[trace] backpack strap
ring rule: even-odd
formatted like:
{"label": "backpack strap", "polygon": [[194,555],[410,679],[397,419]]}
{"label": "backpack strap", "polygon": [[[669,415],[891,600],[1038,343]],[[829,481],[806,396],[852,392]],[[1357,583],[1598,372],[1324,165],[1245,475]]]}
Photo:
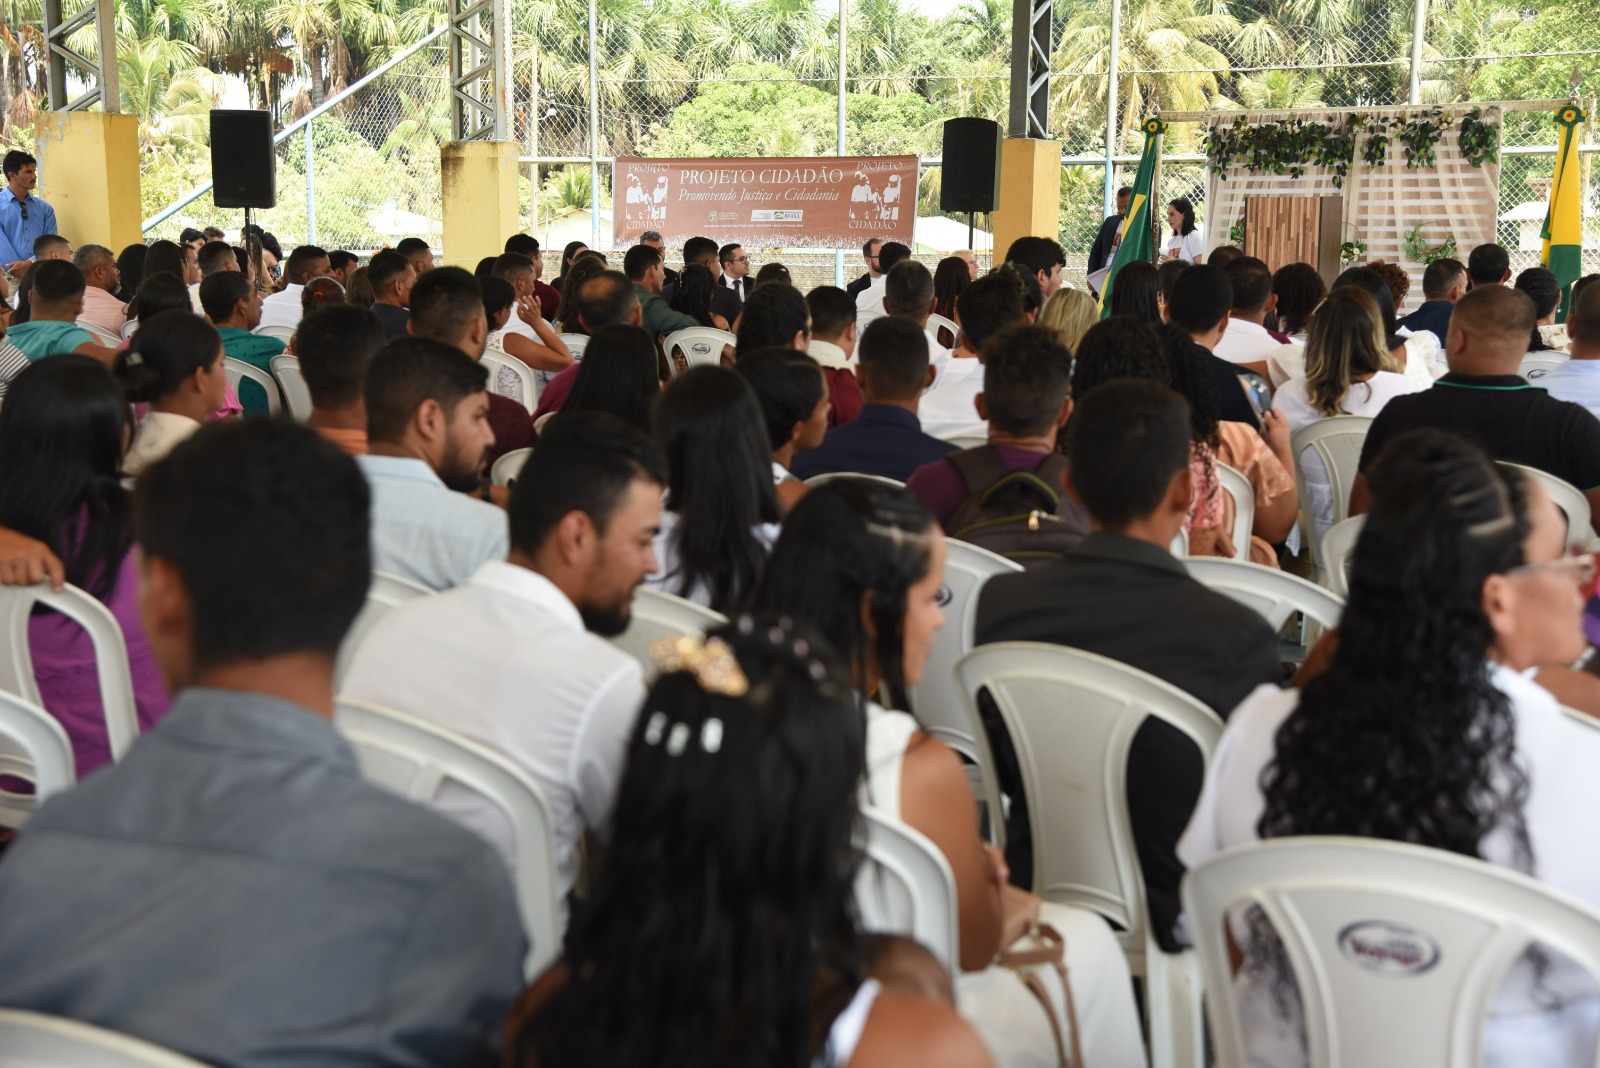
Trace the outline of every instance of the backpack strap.
{"label": "backpack strap", "polygon": [[997,448],[992,445],[987,444],[978,447],[959,451],[947,455],[946,460],[954,466],[963,481],[968,497],[977,497],[1010,471],[1007,467]]}

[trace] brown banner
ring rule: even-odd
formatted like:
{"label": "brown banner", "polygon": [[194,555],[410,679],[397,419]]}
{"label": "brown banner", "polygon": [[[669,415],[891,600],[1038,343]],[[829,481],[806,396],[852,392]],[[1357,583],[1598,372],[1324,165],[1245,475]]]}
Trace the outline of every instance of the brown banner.
{"label": "brown banner", "polygon": [[737,243],[755,248],[858,248],[871,237],[912,244],[918,191],[918,159],[914,156],[858,157],[679,159],[618,158],[614,167],[613,202],[615,248],[629,247],[647,230],[659,231],[668,247],[680,247],[687,238],[703,235],[724,244]]}

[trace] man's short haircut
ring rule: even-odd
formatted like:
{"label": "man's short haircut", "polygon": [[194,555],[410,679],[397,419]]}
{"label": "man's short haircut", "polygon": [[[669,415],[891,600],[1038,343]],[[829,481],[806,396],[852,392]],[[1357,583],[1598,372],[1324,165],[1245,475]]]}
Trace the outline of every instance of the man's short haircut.
{"label": "man's short haircut", "polygon": [[730,243],[720,247],[718,251],[718,260],[722,265],[733,261],[735,257],[735,253],[743,248],[742,244],[734,243]]}
{"label": "man's short haircut", "polygon": [[886,275],[895,265],[910,258],[912,254],[911,249],[903,243],[892,241],[886,241],[881,244],[878,255],[880,274]]}
{"label": "man's short haircut", "polygon": [[862,250],[863,257],[870,258],[873,254],[873,245],[882,245],[882,239],[878,238],[869,238],[863,243]]}
{"label": "man's short haircut", "polygon": [[206,235],[201,230],[191,227],[186,227],[181,231],[179,243],[183,245],[188,245],[195,241],[204,241]]}
{"label": "man's short haircut", "polygon": [[1174,280],[1172,293],[1167,303],[1170,321],[1192,334],[1203,334],[1213,329],[1231,309],[1233,302],[1232,287],[1225,269],[1207,263],[1192,265]]}
{"label": "man's short haircut", "polygon": [[797,289],[790,285],[769,283],[754,288],[745,300],[737,334],[736,353],[740,354],[767,346],[793,346],[793,339],[797,333],[809,330],[810,316],[806,302]]}
{"label": "man's short haircut", "polygon": [[45,305],[55,308],[76,304],[83,296],[86,286],[84,273],[73,262],[58,260],[47,260],[37,263],[30,271],[32,286],[30,301],[33,305]]}
{"label": "man's short haircut", "polygon": [[411,269],[410,261],[404,256],[394,250],[383,250],[373,255],[368,265],[368,280],[374,292],[382,294],[395,279]]}
{"label": "man's short haircut", "polygon": [[37,158],[30,153],[20,150],[11,150],[6,153],[0,164],[0,171],[7,178],[21,170],[24,166],[31,165],[37,166]]}
{"label": "man's short haircut", "polygon": [[407,237],[398,242],[394,251],[408,259],[417,258],[425,254],[431,254],[432,248],[426,240],[415,237]]}
{"label": "man's short haircut", "polygon": [[1485,243],[1475,247],[1468,256],[1467,270],[1473,285],[1495,284],[1504,281],[1509,270],[1509,255],[1506,249],[1494,243]]}
{"label": "man's short haircut", "polygon": [[329,258],[326,250],[314,245],[301,245],[294,249],[286,262],[284,272],[290,283],[304,284],[305,274],[315,260]]}
{"label": "man's short haircut", "polygon": [[1124,186],[1119,187],[1115,194],[1117,198],[1126,197],[1131,197],[1133,191],[1131,186],[1124,185]]}
{"label": "man's short haircut", "polygon": [[1021,322],[1024,314],[1024,302],[1022,293],[1013,276],[1003,272],[994,272],[972,281],[957,298],[957,308],[961,319],[963,335],[974,349],[981,347],[993,336],[1007,327]]}
{"label": "man's short haircut", "polygon": [[1273,293],[1273,276],[1267,265],[1258,258],[1241,255],[1227,264],[1224,269],[1228,281],[1232,289],[1232,310],[1244,312],[1254,312],[1262,308]]}
{"label": "man's short haircut", "polygon": [[1466,273],[1466,266],[1454,258],[1443,258],[1427,265],[1423,276],[1422,287],[1424,298],[1430,300],[1443,299],[1453,286],[1457,284]]}
{"label": "man's short haircut", "polygon": [[1567,321],[1567,330],[1571,340],[1588,347],[1600,347],[1600,286],[1588,285],[1572,299]]}
{"label": "man's short haircut", "polygon": [[641,430],[606,412],[586,411],[561,415],[545,428],[514,485],[508,505],[511,546],[531,555],[541,548],[564,516],[576,511],[586,514],[602,537],[633,482],[640,478],[661,488],[667,484],[666,463],[659,445]]}
{"label": "man's short haircut", "polygon": [[1514,349],[1519,353],[1525,352],[1536,321],[1534,302],[1528,295],[1510,286],[1495,285],[1472,288],[1453,308],[1450,323],[1451,333],[1459,328],[1474,338],[1508,351]]}
{"label": "man's short haircut", "polygon": [[875,398],[882,400],[907,401],[918,397],[927,384],[927,373],[930,363],[927,334],[909,319],[886,316],[873,320],[862,332],[856,347],[856,360]]}
{"label": "man's short haircut", "polygon": [[[334,250],[329,252],[330,270],[335,271],[354,266],[360,260],[356,253],[346,250]],[[202,256],[205,250],[202,249]],[[204,265],[201,270],[204,271]]]}
{"label": "man's short haircut", "polygon": [[856,321],[857,307],[854,298],[846,291],[835,286],[826,285],[813,288],[805,297],[811,316],[813,338],[832,341],[842,336],[847,328]]}
{"label": "man's short haircut", "polygon": [[1244,251],[1236,246],[1230,245],[1222,245],[1211,250],[1205,257],[1207,263],[1220,268],[1225,268],[1233,262],[1245,255]]}
{"label": "man's short haircut", "polygon": [[[104,246],[95,244],[86,244],[76,249],[71,261],[76,266],[86,275],[104,261],[108,260],[114,263],[117,255],[110,249]],[[35,242],[35,257],[39,257],[39,245],[44,239]],[[56,238],[64,243],[65,239]],[[55,235],[44,235],[49,238]]]}
{"label": "man's short haircut", "polygon": [[233,247],[222,241],[211,241],[202,246],[197,255],[197,264],[203,277],[225,271],[232,273],[237,261]]}
{"label": "man's short haircut", "polygon": [[1066,431],[1066,446],[1074,491],[1094,521],[1115,533],[1154,513],[1166,496],[1174,476],[1190,465],[1191,421],[1187,401],[1175,391],[1153,380],[1123,379],[1100,385],[1077,403]]}
{"label": "man's short haircut", "polygon": [[[65,238],[57,234],[42,234],[34,240],[32,251],[33,256],[36,260],[45,258],[52,249],[62,246],[70,247],[70,242]],[[115,260],[115,254],[108,249],[105,251]]]}
{"label": "man's short haircut", "polygon": [[219,324],[231,317],[238,301],[248,299],[253,289],[252,285],[243,273],[235,271],[223,271],[204,277],[200,284],[199,292],[202,308],[214,324]]}
{"label": "man's short haircut", "polygon": [[709,265],[718,259],[719,252],[717,244],[712,239],[701,236],[688,238],[683,249],[683,260],[684,264],[703,263]]}
{"label": "man's short haircut", "polygon": [[532,274],[534,270],[533,260],[528,256],[521,253],[512,252],[504,253],[495,259],[493,273],[497,276],[505,278],[514,282],[517,278]]}
{"label": "man's short haircut", "polygon": [[1032,275],[1042,271],[1047,277],[1055,266],[1065,266],[1065,254],[1060,244],[1052,238],[1039,236],[1025,236],[1015,240],[1007,251],[1005,262],[1022,264]]}
{"label": "man's short haircut", "polygon": [[213,240],[224,240],[227,234],[220,228],[213,226],[209,226],[204,228],[203,232],[208,241]]}
{"label": "man's short haircut", "polygon": [[826,387],[820,366],[813,357],[787,346],[771,346],[741,353],[734,370],[750,387],[759,405],[770,448],[775,451],[791,441],[796,425],[808,421],[824,397]]}
{"label": "man's short haircut", "polygon": [[907,259],[898,263],[885,274],[883,308],[888,315],[923,316],[931,309],[934,296],[934,285],[933,276],[924,265],[914,260]]}
{"label": "man's short haircut", "polygon": [[296,334],[295,347],[301,370],[315,407],[327,409],[350,406],[361,398],[367,369],[374,355],[386,340],[382,323],[370,308],[333,302],[319,307],[302,318]]}
{"label": "man's short haircut", "polygon": [[518,253],[532,258],[540,255],[540,244],[536,238],[526,233],[516,233],[507,238],[502,251],[508,253]]}
{"label": "man's short haircut", "polygon": [[634,307],[638,306],[638,298],[627,276],[620,271],[606,270],[590,279],[580,288],[576,303],[577,314],[591,333],[603,326],[630,322]]}
{"label": "man's short haircut", "polygon": [[189,638],[195,665],[202,669],[308,651],[334,656],[365,601],[371,573],[368,483],[353,460],[312,430],[287,419],[225,420],[202,429],[141,475],[133,513],[135,535],[144,557],[169,563],[180,574],[190,605]]}
{"label": "man's short haircut", "polygon": [[645,230],[640,237],[640,243],[644,243],[652,241],[664,243],[663,238],[660,232],[655,230]]}
{"label": "man's short haircut", "polygon": [[429,338],[409,337],[390,341],[376,352],[367,370],[364,392],[367,413],[369,442],[400,442],[419,408],[426,400],[435,400],[449,419],[463,399],[487,390],[488,368],[452,345]]}
{"label": "man's short haircut", "polygon": [[441,267],[425,273],[414,284],[409,302],[411,330],[415,336],[435,339],[452,345],[464,338],[474,323],[484,315],[481,287],[469,272],[459,267]]}
{"label": "man's short haircut", "polygon": [[1064,402],[1068,396],[1072,357],[1052,328],[1029,324],[1020,324],[1008,328],[990,338],[983,346],[984,374],[983,395],[991,427],[1015,435],[1031,435],[1044,433],[1054,428]]}
{"label": "man's short haircut", "polygon": [[662,263],[664,258],[660,250],[641,243],[630,247],[624,255],[623,268],[624,273],[631,282],[642,281],[649,270]]}

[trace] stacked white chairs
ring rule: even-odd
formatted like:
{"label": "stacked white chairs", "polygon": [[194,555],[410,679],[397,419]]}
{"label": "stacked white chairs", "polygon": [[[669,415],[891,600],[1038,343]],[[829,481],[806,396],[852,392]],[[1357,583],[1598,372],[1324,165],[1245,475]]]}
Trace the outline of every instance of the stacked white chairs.
{"label": "stacked white chairs", "polygon": [[1350,517],[1336,524],[1327,531],[1322,541],[1322,555],[1328,587],[1332,593],[1341,598],[1347,597],[1349,589],[1349,569],[1355,547],[1366,518],[1362,515]]}
{"label": "stacked white chairs", "polygon": [[641,664],[646,684],[651,683],[659,673],[651,654],[651,647],[658,639],[680,635],[688,635],[700,638],[707,632],[726,623],[726,617],[694,602],[660,590],[641,588],[635,591],[629,626],[623,633],[611,639],[612,643],[635,658]]}
{"label": "stacked white chairs", "polygon": [[297,332],[297,327],[279,324],[269,324],[256,327],[252,332],[257,335],[269,337],[282,341],[287,345],[292,342]]}
{"label": "stacked white chairs", "polygon": [[1236,559],[1248,561],[1255,513],[1255,496],[1254,489],[1247,476],[1231,466],[1218,462],[1216,467],[1221,487],[1234,502],[1235,513],[1231,536]]}
{"label": "stacked white chairs", "polygon": [[248,380],[260,386],[265,391],[269,415],[276,417],[281,413],[283,405],[276,380],[269,374],[244,361],[231,357],[224,356],[224,373],[237,396],[241,381]]}
{"label": "stacked white chairs", "polygon": [[581,361],[590,339],[589,335],[570,333],[562,333],[557,336],[566,346],[576,361]]}
{"label": "stacked white chairs", "polygon": [[75,325],[89,332],[94,337],[95,343],[105,347],[116,348],[120,346],[123,339],[116,334],[107,331],[88,320],[80,318],[76,320]]}
{"label": "stacked white chairs", "polygon": [[509,451],[498,458],[491,467],[490,472],[491,481],[494,485],[509,486],[515,482],[521,470],[533,452],[533,448],[523,448]]}
{"label": "stacked white chairs", "polygon": [[310,417],[313,405],[311,395],[303,375],[298,357],[281,353],[269,361],[272,373],[282,391],[286,405],[292,418],[299,422],[304,422]]}
{"label": "stacked white chairs", "polygon": [[336,706],[336,725],[355,749],[365,778],[416,803],[434,803],[445,784],[455,783],[486,799],[499,810],[511,828],[512,855],[509,860],[523,925],[531,943],[524,970],[529,979],[540,974],[559,957],[563,925],[557,873],[557,850],[553,816],[540,788],[528,773],[488,747],[403,712],[341,698]]}
{"label": "stacked white chairs", "polygon": [[856,879],[855,897],[864,930],[907,937],[926,947],[946,966],[952,977],[960,975],[958,903],[953,875],[946,856],[919,831],[869,806],[862,806],[862,821],[864,861]]}
{"label": "stacked white chairs", "polygon": [[1344,600],[1323,587],[1287,572],[1240,560],[1205,557],[1186,557],[1182,562],[1193,578],[1206,586],[1252,609],[1264,618],[1275,631],[1280,630],[1299,611],[1325,628],[1337,628],[1342,612]]}
{"label": "stacked white chairs", "polygon": [[1556,476],[1542,470],[1524,465],[1501,461],[1502,466],[1518,470],[1526,477],[1537,481],[1565,515],[1568,523],[1568,541],[1577,544],[1586,544],[1595,537],[1592,522],[1591,508],[1587,498],[1581,490]]}
{"label": "stacked white chairs", "polygon": [[0,691],[0,777],[23,779],[32,785],[32,793],[13,792],[0,786],[0,827],[20,828],[37,806],[54,794],[69,788],[75,783],[75,761],[69,738],[58,721],[37,705],[8,692]]}
{"label": "stacked white chairs", "polygon": [[146,1041],[70,1019],[11,1009],[0,1009],[0,1063],[12,1068],[205,1068],[201,1063]]}
{"label": "stacked white chairs", "polygon": [[1361,450],[1373,419],[1366,416],[1343,415],[1320,420],[1302,427],[1291,436],[1291,446],[1300,501],[1301,525],[1310,548],[1313,563],[1319,573],[1326,570],[1319,556],[1320,546],[1316,544],[1304,463],[1307,450],[1314,450],[1325,468],[1331,489],[1335,524],[1349,517],[1350,494],[1357,474]]}
{"label": "stacked white chairs", "polygon": [[1187,872],[1181,892],[1203,971],[1217,1065],[1243,1065],[1247,1059],[1239,1002],[1224,932],[1225,915],[1247,906],[1260,907],[1282,943],[1282,957],[1298,982],[1309,1068],[1414,1068],[1421,1065],[1473,1068],[1482,1063],[1482,1029],[1506,969],[1535,943],[1570,959],[1595,978],[1600,978],[1600,912],[1513,870],[1444,851],[1380,840],[1331,836],[1287,838],[1236,847],[1209,858]]}
{"label": "stacked white chairs", "polygon": [[1034,863],[1031,886],[1043,899],[1093,909],[1115,924],[1132,973],[1144,979],[1147,1032],[1153,1068],[1202,1068],[1204,1061],[1200,979],[1192,953],[1166,954],[1159,947],[1152,927],[1127,803],[1126,772],[1129,750],[1139,726],[1153,716],[1186,735],[1208,766],[1223,725],[1216,715],[1192,696],[1143,672],[1101,656],[1047,643],[1007,642],[977,647],[958,662],[955,673],[965,694],[987,688],[1000,712],[1016,753],[1028,808]]}
{"label": "stacked white chairs", "polygon": [[1567,355],[1551,352],[1533,352],[1525,355],[1519,367],[1518,374],[1527,381],[1535,384],[1552,370],[1567,360]]}
{"label": "stacked white chairs", "polygon": [[479,360],[488,369],[488,387],[490,391],[498,393],[497,385],[500,370],[506,369],[516,376],[520,383],[521,393],[520,401],[530,414],[536,410],[540,391],[537,377],[531,368],[520,360],[492,349],[486,349]]}
{"label": "stacked white chairs", "polygon": [[724,346],[735,346],[738,340],[733,333],[710,327],[692,327],[674,331],[666,336],[663,349],[674,376],[681,373],[674,358],[674,351],[680,352],[685,362],[685,369],[700,366],[720,366]]}
{"label": "stacked white chairs", "polygon": [[854,472],[829,472],[812,476],[804,480],[807,486],[814,487],[820,486],[839,479],[859,479],[878,483],[904,489],[904,483],[884,476]]}
{"label": "stacked white chairs", "polygon": [[336,661],[334,677],[336,692],[365,636],[381,618],[394,608],[418,598],[431,595],[434,591],[419,583],[402,577],[374,570],[365,603],[345,636]]}

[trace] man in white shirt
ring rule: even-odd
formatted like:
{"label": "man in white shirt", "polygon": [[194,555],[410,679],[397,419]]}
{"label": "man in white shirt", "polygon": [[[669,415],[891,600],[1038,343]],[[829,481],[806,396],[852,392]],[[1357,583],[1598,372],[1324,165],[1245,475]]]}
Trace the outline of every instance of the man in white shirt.
{"label": "man in white shirt", "polygon": [[819,286],[808,292],[805,299],[811,315],[812,327],[807,353],[825,368],[850,368],[858,333],[856,323],[854,302],[847,292],[834,286]]}
{"label": "man in white shirt", "polygon": [[271,326],[297,327],[303,313],[301,295],[306,283],[312,279],[328,275],[330,270],[329,255],[324,249],[311,245],[301,245],[293,251],[286,262],[284,271],[287,282],[284,289],[267,297],[263,303],[261,322],[256,330]]}
{"label": "man in white shirt", "polygon": [[1283,335],[1275,336],[1264,326],[1265,317],[1274,310],[1276,303],[1271,270],[1260,259],[1245,256],[1232,260],[1224,268],[1233,291],[1231,314],[1222,336],[1213,349],[1214,356],[1267,377],[1267,360],[1287,342]]}
{"label": "man in white shirt", "polygon": [[[537,780],[552,811],[558,846],[559,889],[564,898],[578,873],[577,845],[584,828],[604,834],[623,768],[625,751],[645,691],[639,663],[604,638],[619,635],[630,623],[633,592],[658,566],[652,542],[660,526],[665,463],[658,446],[641,432],[605,413],[582,413],[553,420],[518,478],[509,506],[512,535],[509,559],[486,563],[460,588],[403,606],[387,615],[364,642],[346,678],[344,693],[425,718],[504,754]],[[506,826],[486,800],[464,791],[442,795],[439,806],[507,851]]]}
{"label": "man in white shirt", "polygon": [[863,330],[874,319],[886,314],[883,301],[887,277],[892,268],[899,263],[910,259],[911,249],[900,242],[889,241],[881,244],[878,250],[879,275],[871,279],[868,286],[856,295],[857,319],[857,333]]}
{"label": "man in white shirt", "polygon": [[1031,320],[1026,313],[1022,290],[1014,268],[1009,267],[973,281],[958,298],[957,305],[962,323],[961,339],[932,386],[922,397],[918,411],[922,432],[943,439],[966,438],[987,439],[989,423],[978,414],[975,397],[983,391],[984,375],[981,346],[1007,326]]}
{"label": "man in white shirt", "polygon": [[120,283],[120,272],[117,266],[115,254],[108,247],[92,244],[87,244],[78,248],[71,260],[83,272],[85,284],[83,303],[79,318],[91,324],[100,332],[114,338],[119,338],[126,319],[126,304],[112,295]]}
{"label": "man in white shirt", "polygon": [[372,488],[371,526],[374,569],[401,576],[438,591],[464,582],[486,562],[504,558],[509,541],[505,512],[477,496],[486,452],[495,440],[488,421],[487,368],[458,349],[430,338],[407,338],[387,343],[374,357],[368,369],[364,391],[368,425],[368,455],[357,458]]}
{"label": "man in white shirt", "polygon": [[1553,398],[1580,404],[1600,418],[1600,285],[1591,284],[1584,287],[1572,304],[1566,323],[1570,345],[1570,358],[1535,382]]}

